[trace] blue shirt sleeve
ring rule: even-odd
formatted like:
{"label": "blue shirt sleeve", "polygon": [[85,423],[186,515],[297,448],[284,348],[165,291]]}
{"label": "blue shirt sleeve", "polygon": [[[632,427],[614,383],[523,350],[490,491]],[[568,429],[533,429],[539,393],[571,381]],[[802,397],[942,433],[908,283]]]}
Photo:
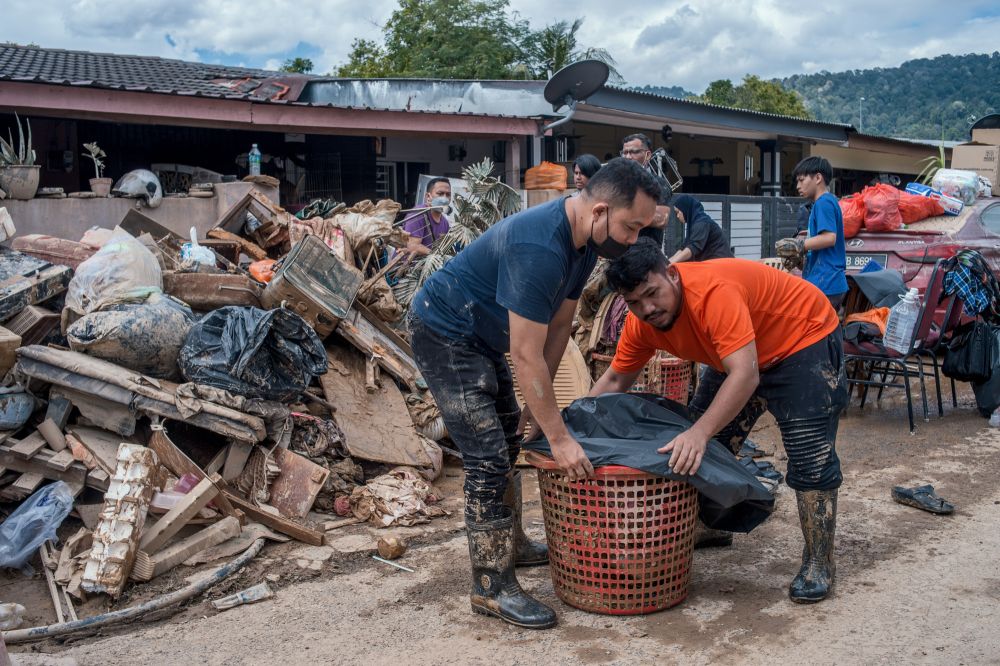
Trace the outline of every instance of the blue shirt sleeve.
{"label": "blue shirt sleeve", "polygon": [[817,200],[813,207],[812,214],[814,224],[811,235],[811,237],[823,232],[827,232],[838,233],[837,217],[840,212],[839,205],[833,198],[824,196]]}
{"label": "blue shirt sleeve", "polygon": [[561,304],[555,302],[566,279],[564,259],[555,252],[535,244],[521,243],[506,248],[498,267],[496,300],[499,305],[520,316],[538,323],[549,324],[555,312]]}

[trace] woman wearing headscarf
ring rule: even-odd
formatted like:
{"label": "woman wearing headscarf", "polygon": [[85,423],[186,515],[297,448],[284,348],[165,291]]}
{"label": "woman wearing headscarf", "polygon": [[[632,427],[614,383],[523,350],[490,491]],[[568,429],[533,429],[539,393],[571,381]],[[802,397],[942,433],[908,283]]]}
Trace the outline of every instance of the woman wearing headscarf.
{"label": "woman wearing headscarf", "polygon": [[586,186],[589,180],[601,167],[601,162],[597,157],[591,154],[582,154],[574,160],[573,171],[574,184],[578,192]]}
{"label": "woman wearing headscarf", "polygon": [[690,261],[702,261],[719,258],[730,258],[734,256],[730,248],[729,243],[721,227],[706,213],[702,204],[697,198],[688,194],[681,194],[674,197],[672,204],[678,219],[685,224],[685,236],[682,248],[669,258],[671,263]]}

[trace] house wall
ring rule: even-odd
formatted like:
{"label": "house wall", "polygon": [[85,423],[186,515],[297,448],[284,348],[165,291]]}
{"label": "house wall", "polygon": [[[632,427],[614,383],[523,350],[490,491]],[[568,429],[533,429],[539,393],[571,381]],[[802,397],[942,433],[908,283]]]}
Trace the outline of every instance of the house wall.
{"label": "house wall", "polygon": [[[1,203],[9,212],[17,230],[17,235],[42,234],[78,241],[87,229],[95,226],[112,229],[119,224],[129,210],[137,206],[136,200],[119,198],[85,199],[70,198],[56,199],[36,199],[26,201],[5,200]],[[201,237],[236,203],[252,189],[258,189],[273,201],[278,201],[278,194],[275,189],[249,183],[219,183],[215,188],[216,196],[209,198],[164,198],[157,208],[141,207],[142,213],[179,235],[187,237],[191,226],[196,227]]]}

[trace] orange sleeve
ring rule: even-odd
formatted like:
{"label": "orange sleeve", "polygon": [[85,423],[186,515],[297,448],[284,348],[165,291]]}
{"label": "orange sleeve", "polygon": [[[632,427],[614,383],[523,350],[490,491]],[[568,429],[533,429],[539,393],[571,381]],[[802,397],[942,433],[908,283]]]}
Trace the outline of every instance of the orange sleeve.
{"label": "orange sleeve", "polygon": [[756,337],[748,305],[741,291],[719,286],[707,292],[701,306],[708,343],[714,348],[720,360],[724,358],[753,341]]}
{"label": "orange sleeve", "polygon": [[642,369],[654,355],[657,350],[654,342],[649,337],[650,330],[643,331],[644,326],[630,311],[626,317],[625,323],[619,340],[611,367],[616,372],[623,374],[629,374]]}

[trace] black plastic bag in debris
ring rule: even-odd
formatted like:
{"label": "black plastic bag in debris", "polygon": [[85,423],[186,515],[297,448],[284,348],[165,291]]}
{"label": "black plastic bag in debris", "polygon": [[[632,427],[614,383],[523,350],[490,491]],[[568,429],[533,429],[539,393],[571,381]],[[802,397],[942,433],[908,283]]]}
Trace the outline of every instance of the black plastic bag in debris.
{"label": "black plastic bag in debris", "polygon": [[327,359],[323,344],[315,332],[299,315],[284,309],[264,310],[251,307],[227,306],[209,313],[193,326],[180,353],[179,362],[182,374],[188,381],[211,386],[249,397],[289,402],[298,398],[314,377],[326,373]]}
{"label": "black plastic bag in debris", "polygon": [[[622,465],[672,479],[689,481],[700,492],[700,518],[711,528],[737,532],[749,532],[767,519],[774,509],[774,499],[763,485],[737,459],[731,452],[714,440],[710,441],[698,471],[692,476],[673,474],[668,465],[669,457],[656,451],[691,425],[686,408],[678,403],[656,396],[632,394],[608,394],[599,397],[578,399],[562,411],[563,419],[572,435],[581,445],[594,467],[609,465]],[[525,448],[552,456],[548,442],[544,439],[524,444]]]}

